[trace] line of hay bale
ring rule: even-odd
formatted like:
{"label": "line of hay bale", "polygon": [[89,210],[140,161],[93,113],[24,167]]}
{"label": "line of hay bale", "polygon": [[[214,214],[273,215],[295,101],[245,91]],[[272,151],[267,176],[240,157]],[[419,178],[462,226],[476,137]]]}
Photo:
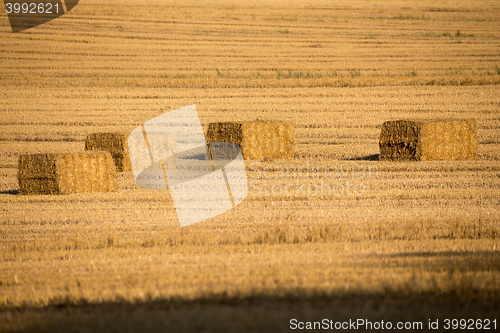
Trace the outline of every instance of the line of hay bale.
{"label": "line of hay bale", "polygon": [[85,152],[53,154],[27,154],[19,156],[18,171],[18,177],[20,189],[20,194],[24,195],[37,194],[66,194],[90,192],[108,192],[117,190],[116,175],[116,169],[112,158],[109,152],[100,151],[98,152]]}
{"label": "line of hay bale", "polygon": [[438,120],[416,121],[406,120],[388,121],[383,123],[381,131],[379,144],[380,148],[380,154],[379,159],[383,161],[406,161],[457,160],[468,160],[477,158],[477,148],[478,144],[477,131],[477,125],[475,119],[466,119],[464,120]]}
{"label": "line of hay bale", "polygon": [[239,145],[245,159],[250,160],[263,160],[284,159],[293,158],[296,144],[294,133],[294,127],[290,122],[257,120],[249,122],[232,122],[210,123],[207,132],[207,142],[230,142]]}
{"label": "line of hay bale", "polygon": [[85,144],[85,150],[88,151],[97,150],[110,152],[118,172],[125,172],[132,171],[130,160],[128,142],[128,134],[122,133],[93,133],[88,135]]}

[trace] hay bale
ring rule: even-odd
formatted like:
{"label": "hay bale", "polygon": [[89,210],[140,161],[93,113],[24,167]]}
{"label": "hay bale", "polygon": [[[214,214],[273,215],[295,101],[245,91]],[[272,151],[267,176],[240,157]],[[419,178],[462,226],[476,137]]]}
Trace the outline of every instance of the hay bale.
{"label": "hay bale", "polygon": [[294,127],[291,123],[279,121],[271,121],[255,120],[257,121],[236,123],[231,122],[219,123],[210,123],[207,132],[207,142],[231,142],[239,145],[245,159],[254,160],[265,160],[293,158],[296,143],[294,135]]}
{"label": "hay bale", "polygon": [[128,145],[128,134],[122,133],[93,133],[88,135],[85,145],[85,150],[89,151],[93,150],[106,151],[110,152],[118,172],[123,172],[132,171],[130,160]]}
{"label": "hay bale", "polygon": [[385,122],[382,127],[379,144],[380,148],[380,160],[400,161],[405,160],[423,161],[430,160],[463,160],[476,159],[478,142],[477,135],[477,125],[475,119],[467,119],[465,120],[444,120],[418,121],[402,120]]}
{"label": "hay bale", "polygon": [[20,194],[26,195],[31,194],[66,194],[88,192],[103,192],[116,191],[117,186],[116,181],[116,169],[112,158],[109,152],[99,151],[101,152],[90,152],[55,154],[32,154],[22,155],[19,157],[18,172],[18,177],[20,189]]}

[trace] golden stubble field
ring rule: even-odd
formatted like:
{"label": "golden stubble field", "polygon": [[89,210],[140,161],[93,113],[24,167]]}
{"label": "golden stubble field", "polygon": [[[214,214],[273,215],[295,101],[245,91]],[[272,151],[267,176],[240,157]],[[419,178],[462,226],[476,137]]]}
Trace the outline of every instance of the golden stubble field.
{"label": "golden stubble field", "polygon": [[[82,1],[62,19],[12,35],[3,6],[0,27],[0,331],[288,331],[291,321],[356,320],[422,322],[425,329],[429,319],[483,319],[500,320],[499,224],[500,172],[500,4],[488,1],[338,1],[279,2],[197,1],[121,1]],[[20,153],[83,151],[86,135],[93,132],[128,131],[156,115],[195,103],[205,130],[212,121],[278,119],[293,122],[298,143],[294,160],[247,163],[250,195],[232,211],[202,223],[180,229],[169,192],[137,189],[129,172],[118,175],[119,192],[60,196],[19,196],[17,178],[17,160]],[[401,118],[423,119],[476,117],[479,141],[478,160],[449,162],[378,162],[378,139],[382,122]],[[337,192],[320,191],[325,185],[336,186]]]}

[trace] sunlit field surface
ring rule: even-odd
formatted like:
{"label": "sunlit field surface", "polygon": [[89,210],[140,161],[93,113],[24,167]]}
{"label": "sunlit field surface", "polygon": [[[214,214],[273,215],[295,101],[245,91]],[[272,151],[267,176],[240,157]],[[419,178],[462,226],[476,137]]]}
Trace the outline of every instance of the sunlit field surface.
{"label": "sunlit field surface", "polygon": [[[445,319],[491,319],[500,328],[500,4],[494,1],[287,1],[283,2],[197,1],[87,1],[81,2],[64,17],[14,35],[2,4],[0,29],[0,331],[127,332],[169,331],[272,332],[289,331],[291,318],[303,322],[327,319],[340,322],[361,318],[372,321],[421,322],[426,330],[429,322],[439,320],[441,330]],[[118,173],[118,192],[56,196],[19,196],[16,165],[20,154],[83,151],[88,133],[117,131],[128,132],[157,115],[195,103],[205,131],[210,122],[276,119],[294,123],[297,146],[293,160],[246,161],[249,190],[247,199],[231,211],[204,222],[181,229],[169,191],[146,191],[136,186],[131,173]],[[478,125],[478,159],[471,161],[420,162],[378,162],[380,129],[384,120],[411,119],[476,118]]]}

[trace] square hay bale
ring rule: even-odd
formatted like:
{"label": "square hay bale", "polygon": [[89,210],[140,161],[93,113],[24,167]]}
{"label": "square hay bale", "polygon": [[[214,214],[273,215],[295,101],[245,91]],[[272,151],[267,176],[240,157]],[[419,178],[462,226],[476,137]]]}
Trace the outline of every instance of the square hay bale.
{"label": "square hay bale", "polygon": [[261,160],[284,159],[293,157],[296,144],[294,133],[294,127],[291,123],[279,121],[270,121],[257,120],[250,122],[235,123],[231,122],[217,123],[210,123],[207,132],[207,142],[231,142],[239,145],[245,159],[254,160]]}
{"label": "square hay bale", "polygon": [[106,151],[110,152],[113,158],[117,171],[122,172],[132,171],[130,160],[128,145],[128,134],[122,133],[94,133],[88,135],[85,145],[85,150],[89,151],[94,150]]}
{"label": "square hay bale", "polygon": [[22,155],[19,157],[18,172],[18,177],[20,189],[20,194],[24,195],[33,194],[65,194],[89,192],[103,192],[116,191],[117,187],[116,178],[116,169],[110,153],[100,151],[98,152],[64,153],[65,154],[32,154]]}
{"label": "square hay bale", "polygon": [[380,160],[398,161],[409,160],[419,161],[442,160],[463,160],[476,159],[478,142],[477,135],[477,125],[475,119],[466,119],[464,120],[440,120],[418,121],[402,120],[385,122],[382,127],[379,144],[380,148]]}
{"label": "square hay bale", "polygon": [[[150,156],[155,163],[160,163],[162,161],[166,169],[176,169],[176,165],[177,157],[183,154],[179,154],[177,150],[177,141],[175,136],[171,133],[163,133],[164,129],[160,127],[160,129],[156,132],[154,128],[145,133],[148,134],[144,137],[148,152]],[[133,142],[133,145],[137,145],[133,138],[131,142],[129,138],[129,148]]]}

